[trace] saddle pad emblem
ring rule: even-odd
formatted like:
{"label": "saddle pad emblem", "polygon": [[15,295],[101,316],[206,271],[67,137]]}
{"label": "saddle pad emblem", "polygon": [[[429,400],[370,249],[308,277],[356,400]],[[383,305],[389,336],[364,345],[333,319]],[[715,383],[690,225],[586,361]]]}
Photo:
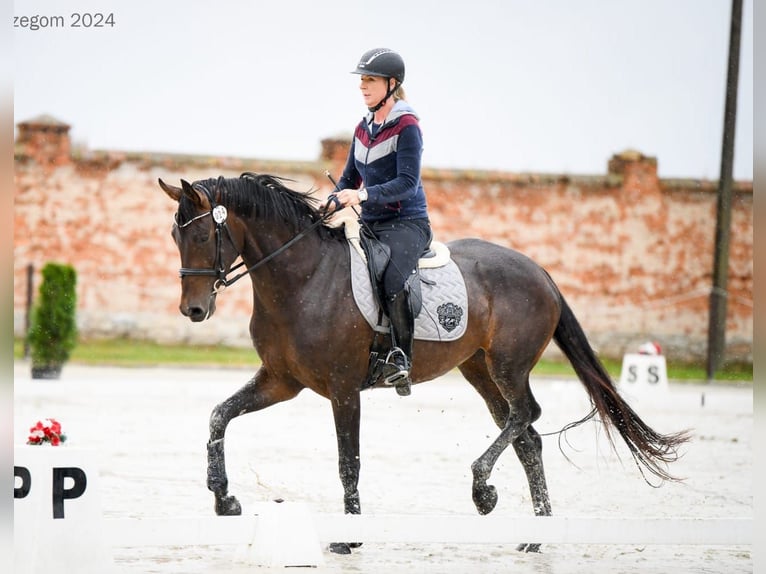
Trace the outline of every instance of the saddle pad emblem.
{"label": "saddle pad emblem", "polygon": [[[424,281],[421,283],[422,309],[415,319],[414,338],[420,340],[439,341],[444,342],[457,340],[465,333],[467,326],[467,291],[462,274],[454,261],[450,260],[448,264],[438,268],[428,269],[420,268],[420,275]],[[349,249],[351,264],[351,280],[354,299],[360,311],[371,328],[375,329],[377,325],[379,307],[373,296],[371,284],[366,264],[355,248],[349,242]],[[386,327],[388,322],[384,319]]]}
{"label": "saddle pad emblem", "polygon": [[449,332],[453,331],[459,326],[463,313],[463,309],[451,302],[441,304],[437,309],[439,324]]}

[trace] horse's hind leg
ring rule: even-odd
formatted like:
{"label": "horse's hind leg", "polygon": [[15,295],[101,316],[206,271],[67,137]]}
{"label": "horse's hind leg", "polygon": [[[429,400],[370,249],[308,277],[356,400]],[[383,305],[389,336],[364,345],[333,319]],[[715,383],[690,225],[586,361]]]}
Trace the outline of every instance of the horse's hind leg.
{"label": "horse's hind leg", "polygon": [[231,420],[243,414],[259,410],[294,397],[303,388],[298,386],[291,387],[270,377],[264,368],[261,368],[252,379],[230,397],[215,407],[211,414],[209,426],[210,436],[207,447],[208,459],[207,482],[208,489],[212,491],[215,497],[215,511],[217,515],[241,515],[241,505],[235,497],[228,495],[228,480],[225,465],[224,440],[226,428]]}
{"label": "horse's hind leg", "polygon": [[[493,511],[497,501],[496,488],[486,483],[497,460],[509,444],[513,444],[516,453],[525,471],[536,515],[551,515],[551,506],[542,461],[542,442],[540,436],[530,424],[539,418],[541,410],[534,398],[529,387],[528,377],[516,378],[519,383],[505,386],[501,389],[492,378],[483,352],[479,352],[459,367],[462,373],[483,398],[495,421],[502,430],[500,435],[483,455],[472,464],[474,478],[473,487],[473,499],[478,511],[483,515]],[[539,551],[539,544],[522,544],[517,549],[528,551]],[[511,368],[504,372],[512,372]]]}
{"label": "horse's hind leg", "polygon": [[[542,459],[542,440],[539,434],[530,424],[526,430],[514,441],[513,445],[516,453],[524,468],[526,474],[534,509],[535,515],[540,516],[550,516],[552,512]],[[517,550],[529,552],[538,552],[541,544],[533,543],[523,543],[518,546]]]}
{"label": "horse's hind leg", "polygon": [[490,376],[488,370],[485,357],[485,352],[480,349],[477,353],[463,363],[458,366],[458,369],[484,400],[492,416],[495,423],[500,429],[504,428],[509,415],[509,406],[508,402]]}
{"label": "horse's hind leg", "polygon": [[495,486],[486,484],[498,459],[505,449],[524,433],[531,421],[530,412],[522,405],[511,405],[509,415],[500,434],[489,447],[472,465],[473,481],[472,494],[474,503],[479,513],[483,515],[491,512],[495,507],[498,499]]}
{"label": "horse's hind leg", "polygon": [[[497,460],[509,444],[513,444],[516,453],[524,469],[529,486],[535,514],[539,516],[551,516],[551,506],[542,461],[542,442],[539,434],[530,424],[539,417],[539,408],[532,397],[528,394],[528,401],[515,402],[511,407],[508,419],[500,434],[487,451],[472,464],[473,480],[473,501],[480,514],[487,514],[493,510],[498,500],[495,486],[486,484]],[[522,543],[516,549],[528,552],[539,552],[540,543]],[[529,408],[529,402],[537,408]]]}
{"label": "horse's hind leg", "polygon": [[486,483],[497,460],[507,447],[526,432],[527,427],[540,412],[536,404],[537,412],[533,412],[528,402],[524,400],[524,393],[517,390],[527,388],[525,379],[517,388],[506,384],[501,388],[494,379],[488,365],[486,353],[481,350],[459,366],[459,370],[483,398],[494,420],[501,432],[486,452],[472,464],[473,478],[473,499],[479,514],[487,514],[493,510],[497,502],[497,496],[495,487]]}

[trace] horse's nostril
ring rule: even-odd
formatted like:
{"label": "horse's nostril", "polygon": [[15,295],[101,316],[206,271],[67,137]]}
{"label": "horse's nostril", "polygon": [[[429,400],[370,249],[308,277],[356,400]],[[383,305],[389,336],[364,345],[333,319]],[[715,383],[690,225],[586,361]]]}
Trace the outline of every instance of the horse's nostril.
{"label": "horse's nostril", "polygon": [[199,320],[205,317],[205,311],[200,307],[190,307],[188,315],[192,320]]}
{"label": "horse's nostril", "polygon": [[200,321],[204,319],[206,314],[205,310],[199,306],[192,306],[188,307],[182,306],[181,305],[180,310],[183,315],[189,318],[193,321]]}

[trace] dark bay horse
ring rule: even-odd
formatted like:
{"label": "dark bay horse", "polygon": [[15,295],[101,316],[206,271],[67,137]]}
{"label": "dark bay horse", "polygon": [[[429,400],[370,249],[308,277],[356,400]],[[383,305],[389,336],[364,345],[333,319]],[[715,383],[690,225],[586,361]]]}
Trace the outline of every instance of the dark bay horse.
{"label": "dark bay horse", "polygon": [[[181,313],[197,323],[213,316],[216,297],[224,286],[247,274],[252,282],[253,304],[249,333],[263,365],[241,389],[213,409],[210,420],[207,484],[215,497],[215,512],[220,515],[241,514],[240,503],[229,493],[224,458],[224,433],[231,419],[293,398],[307,388],[330,400],[334,413],[345,513],[361,513],[358,481],[360,466],[360,389],[367,373],[369,352],[374,333],[356,307],[351,290],[350,255],[342,232],[322,225],[323,209],[311,195],[289,189],[279,177],[246,173],[239,178],[214,178],[176,187],[159,181],[160,186],[178,205],[172,235],[181,256]],[[640,471],[667,480],[676,480],[666,469],[688,437],[687,433],[661,434],[651,429],[621,397],[587,340],[583,330],[552,279],[540,266],[519,252],[477,239],[464,239],[448,243],[451,254],[465,279],[469,302],[467,330],[460,339],[448,342],[415,341],[412,384],[432,380],[457,367],[485,402],[501,433],[472,465],[472,498],[480,515],[493,511],[498,499],[495,487],[486,483],[500,454],[511,444],[525,469],[536,516],[552,514],[542,460],[542,439],[532,425],[542,412],[530,389],[529,374],[551,339],[562,349],[590,397],[594,409],[572,427],[598,415],[611,439],[615,431],[626,443]],[[231,278],[233,264],[240,257],[246,270]],[[349,544],[339,543],[330,548],[337,552],[349,552]],[[539,544],[521,544],[520,550],[537,551]]]}

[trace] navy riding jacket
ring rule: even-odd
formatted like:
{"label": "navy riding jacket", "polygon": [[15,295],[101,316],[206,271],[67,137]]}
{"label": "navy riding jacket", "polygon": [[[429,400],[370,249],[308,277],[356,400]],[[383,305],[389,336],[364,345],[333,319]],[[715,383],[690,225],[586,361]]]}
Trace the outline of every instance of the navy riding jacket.
{"label": "navy riding jacket", "polygon": [[394,218],[405,219],[427,219],[427,202],[420,175],[422,148],[422,135],[415,111],[403,100],[398,100],[381,126],[372,124],[373,114],[368,114],[356,127],[349,154],[343,173],[338,182],[338,190],[365,187],[368,193],[368,199],[362,203],[362,219],[366,222],[381,221]]}

